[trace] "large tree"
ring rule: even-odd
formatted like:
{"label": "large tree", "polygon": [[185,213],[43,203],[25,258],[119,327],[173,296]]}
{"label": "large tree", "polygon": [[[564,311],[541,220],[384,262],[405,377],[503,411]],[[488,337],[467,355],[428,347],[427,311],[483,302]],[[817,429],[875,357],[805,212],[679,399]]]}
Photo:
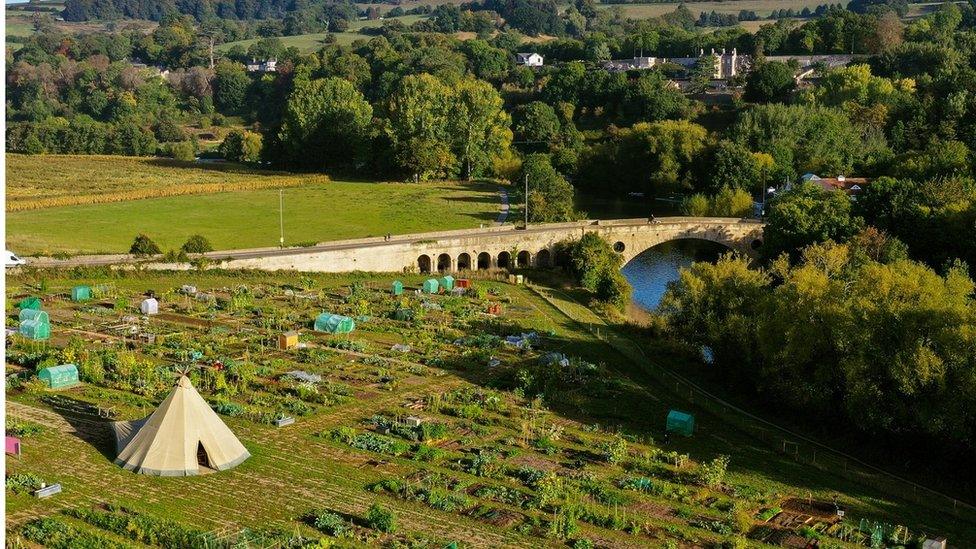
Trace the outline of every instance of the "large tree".
{"label": "large tree", "polygon": [[414,176],[423,179],[431,177],[446,177],[456,173],[458,160],[451,148],[450,118],[452,114],[453,96],[452,90],[439,79],[429,74],[420,74],[404,77],[388,102],[388,120],[386,132],[392,144],[397,164]]}
{"label": "large tree", "polygon": [[452,148],[464,172],[465,177],[469,179],[476,175],[484,175],[491,166],[493,161],[501,156],[508,150],[512,140],[512,133],[509,127],[511,119],[503,107],[503,100],[496,90],[488,83],[480,80],[467,79],[460,82],[453,88],[448,129],[451,135]]}
{"label": "large tree", "polygon": [[851,201],[845,193],[836,191],[827,191],[812,183],[804,182],[787,191],[783,191],[770,202],[764,230],[763,254],[772,259],[785,252],[795,258],[799,257],[803,248],[811,244],[824,242],[829,240],[840,243],[845,242],[860,231],[864,221],[851,213]]}

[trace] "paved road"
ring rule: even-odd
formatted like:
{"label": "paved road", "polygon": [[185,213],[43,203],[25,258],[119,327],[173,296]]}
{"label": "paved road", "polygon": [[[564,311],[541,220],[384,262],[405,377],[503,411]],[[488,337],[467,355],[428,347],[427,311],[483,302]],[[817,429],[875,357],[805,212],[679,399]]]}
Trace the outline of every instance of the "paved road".
{"label": "paved road", "polygon": [[[460,236],[467,238],[487,237],[513,233],[526,234],[534,234],[553,230],[554,225],[564,225],[568,232],[576,227],[611,225],[615,227],[636,226],[646,226],[649,222],[645,219],[623,220],[585,221],[574,224],[548,224],[530,225],[528,229],[518,229],[514,225],[490,228],[413,234],[394,236],[389,240],[378,237],[341,241],[305,247],[244,249],[208,252],[203,256],[213,260],[236,259],[250,259],[266,257],[276,257],[319,252],[354,249],[379,248],[399,244],[409,244],[421,241],[429,241]],[[101,256],[78,256],[62,260],[44,257],[27,259],[29,266],[49,267],[100,266],[132,262],[140,260],[130,255],[103,255]],[[706,224],[726,225],[730,223],[749,222],[759,223],[753,220],[743,220],[724,218],[705,218],[669,217],[659,218],[655,222],[663,225],[695,222]],[[157,255],[157,261],[162,259]]]}

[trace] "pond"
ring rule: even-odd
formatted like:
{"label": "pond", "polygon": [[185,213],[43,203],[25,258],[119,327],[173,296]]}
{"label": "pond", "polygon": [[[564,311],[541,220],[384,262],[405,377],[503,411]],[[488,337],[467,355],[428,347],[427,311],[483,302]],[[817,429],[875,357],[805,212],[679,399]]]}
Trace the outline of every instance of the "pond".
{"label": "pond", "polygon": [[679,240],[661,244],[645,251],[634,258],[623,267],[622,272],[633,288],[632,301],[636,307],[645,311],[652,311],[657,308],[667,288],[668,283],[678,278],[680,268],[690,266],[693,262],[702,261],[714,262],[723,254],[729,252],[728,248],[714,242],[702,240]]}

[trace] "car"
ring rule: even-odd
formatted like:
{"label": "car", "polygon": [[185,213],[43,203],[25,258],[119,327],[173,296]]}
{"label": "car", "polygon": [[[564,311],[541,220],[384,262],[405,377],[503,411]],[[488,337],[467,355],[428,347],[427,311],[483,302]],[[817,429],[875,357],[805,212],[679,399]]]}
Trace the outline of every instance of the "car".
{"label": "car", "polygon": [[5,267],[14,267],[19,266],[26,265],[26,261],[20,258],[12,252],[6,249],[5,254]]}

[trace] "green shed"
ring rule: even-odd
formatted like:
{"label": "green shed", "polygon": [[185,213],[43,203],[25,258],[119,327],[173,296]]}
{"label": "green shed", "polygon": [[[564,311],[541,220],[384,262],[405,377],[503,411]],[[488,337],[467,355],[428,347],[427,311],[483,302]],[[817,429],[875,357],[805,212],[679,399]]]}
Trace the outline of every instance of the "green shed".
{"label": "green shed", "polygon": [[50,336],[50,324],[48,323],[35,320],[26,320],[20,324],[19,329],[20,334],[32,340],[47,340]]}
{"label": "green shed", "polygon": [[42,302],[40,298],[34,296],[30,296],[20,301],[17,306],[20,310],[29,309],[40,310],[42,306]]}
{"label": "green shed", "polygon": [[355,323],[353,319],[345,316],[328,313],[321,313],[316,319],[314,323],[314,330],[322,332],[337,334],[351,333],[355,327]]}
{"label": "green shed", "polygon": [[38,377],[41,381],[45,382],[48,387],[52,389],[57,389],[69,387],[78,384],[79,380],[77,367],[73,364],[66,364],[44,368],[39,372]]}
{"label": "green shed", "polygon": [[444,288],[444,291],[449,292],[453,290],[455,281],[454,277],[450,275],[446,275],[439,280],[440,286]]}
{"label": "green shed", "polygon": [[674,432],[686,436],[693,436],[695,420],[693,414],[671,409],[667,415],[666,432]]}
{"label": "green shed", "polygon": [[46,324],[50,324],[48,312],[37,309],[22,309],[19,314],[19,320],[22,322],[29,320],[35,320]]}
{"label": "green shed", "polygon": [[91,287],[83,285],[72,287],[71,296],[72,301],[80,302],[87,301],[91,299]]}
{"label": "green shed", "polygon": [[427,280],[423,284],[423,291],[427,293],[433,294],[437,293],[439,288],[439,284],[437,280],[432,278]]}
{"label": "green shed", "polygon": [[400,280],[395,280],[392,284],[391,292],[392,290],[392,295],[397,296],[401,295],[403,292],[403,284]]}

